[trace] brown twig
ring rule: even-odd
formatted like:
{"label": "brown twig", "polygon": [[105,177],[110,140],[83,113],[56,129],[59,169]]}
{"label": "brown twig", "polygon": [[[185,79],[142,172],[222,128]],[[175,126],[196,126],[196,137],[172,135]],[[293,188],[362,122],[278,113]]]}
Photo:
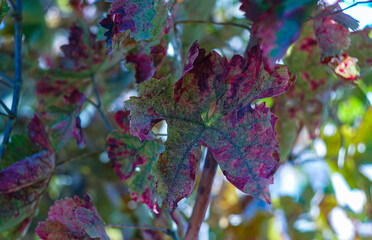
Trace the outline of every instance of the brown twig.
{"label": "brown twig", "polygon": [[205,161],[202,174],[197,193],[196,201],[194,206],[192,215],[190,219],[185,237],[185,240],[193,240],[198,239],[199,230],[202,223],[208,206],[210,202],[210,194],[213,182],[217,167],[217,163],[210,151],[208,150]]}
{"label": "brown twig", "polygon": [[96,154],[100,153],[106,150],[106,147],[103,147],[101,148],[87,152],[80,154],[76,156],[70,158],[64,161],[58,162],[56,165],[57,167],[73,161],[86,157]]}

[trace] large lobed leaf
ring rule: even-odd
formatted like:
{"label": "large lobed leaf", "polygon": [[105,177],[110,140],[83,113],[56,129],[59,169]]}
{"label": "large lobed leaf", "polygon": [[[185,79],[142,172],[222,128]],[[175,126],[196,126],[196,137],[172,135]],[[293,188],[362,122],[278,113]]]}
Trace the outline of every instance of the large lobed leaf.
{"label": "large lobed leaf", "polygon": [[73,199],[67,198],[55,201],[54,205],[49,208],[48,217],[45,222],[39,222],[35,232],[42,240],[59,240],[63,239],[76,240],[84,239],[88,240],[91,239],[110,240],[104,228],[104,224],[99,214],[94,206],[91,202],[89,196],[86,195],[81,199],[75,195]]}
{"label": "large lobed leaf", "polygon": [[275,65],[275,61],[283,57],[285,54],[289,46],[298,39],[301,27],[304,22],[310,15],[315,6],[317,1],[313,0],[300,1],[294,0],[266,0],[262,1],[254,0],[239,0],[242,4],[240,8],[245,14],[246,17],[253,22],[252,29],[252,35],[258,38],[262,45],[263,54],[268,60],[271,66]]}
{"label": "large lobed leaf", "polygon": [[269,202],[268,186],[272,181],[272,176],[278,166],[279,158],[279,148],[274,129],[276,118],[264,104],[251,106],[252,100],[274,96],[285,92],[293,80],[286,66],[277,65],[271,70],[263,63],[262,54],[259,48],[255,47],[248,53],[246,58],[236,55],[229,62],[214,51],[206,55],[205,49],[198,49],[198,43],[194,43],[188,54],[188,62],[185,67],[183,77],[173,85],[171,78],[152,79],[139,85],[139,97],[133,97],[124,104],[131,112],[131,134],[144,140],[149,132],[156,123],[162,120],[166,120],[169,128],[165,151],[160,154],[154,173],[157,185],[158,199],[158,204],[171,209],[176,207],[179,200],[190,195],[194,186],[201,154],[200,149],[201,145],[208,147],[217,161],[228,180],[244,192]]}
{"label": "large lobed leaf", "polygon": [[[34,148],[39,148],[38,152],[23,159],[13,159],[13,164],[0,171],[0,232],[16,227],[15,233],[21,234],[26,231],[30,223],[39,201],[42,195],[46,189],[50,178],[55,166],[55,158],[53,150],[50,144],[46,133],[39,118],[35,115],[28,127],[31,141],[35,144]],[[20,150],[21,156],[29,150]],[[22,138],[17,137],[15,142],[19,142]],[[27,145],[22,146],[27,148]],[[5,152],[6,156],[9,153]]]}
{"label": "large lobed leaf", "polygon": [[151,170],[157,159],[158,153],[161,149],[163,145],[160,141],[153,139],[147,139],[142,142],[136,137],[129,135],[129,112],[118,111],[115,116],[116,121],[123,131],[116,131],[110,134],[107,140],[109,145],[108,150],[108,155],[113,164],[114,169],[122,181],[129,179],[131,179],[131,182],[129,186],[133,197],[137,200],[139,200],[148,205],[150,209],[156,210],[155,197],[155,183],[151,174]]}

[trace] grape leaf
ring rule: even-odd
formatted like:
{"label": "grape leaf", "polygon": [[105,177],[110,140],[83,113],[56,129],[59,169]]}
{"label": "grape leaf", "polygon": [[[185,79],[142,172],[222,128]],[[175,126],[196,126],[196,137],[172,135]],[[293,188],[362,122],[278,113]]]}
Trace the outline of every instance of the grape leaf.
{"label": "grape leaf", "polygon": [[86,142],[84,137],[80,119],[79,115],[83,105],[85,101],[85,96],[76,89],[68,96],[64,96],[63,100],[64,104],[61,106],[56,105],[49,108],[49,111],[53,118],[53,122],[49,130],[52,138],[56,144],[56,149],[61,149],[68,141],[72,136],[76,139],[77,145],[81,148],[85,147]]}
{"label": "grape leaf", "polygon": [[155,71],[152,61],[151,57],[148,55],[141,52],[137,54],[131,53],[128,54],[125,59],[128,64],[133,64],[135,67],[135,73],[136,83],[140,83],[149,80],[153,75]]}
{"label": "grape leaf", "polygon": [[[297,74],[297,82],[288,91],[285,96],[286,99],[285,104],[280,111],[276,112],[279,116],[285,114],[289,114],[292,119],[299,119],[300,125],[304,125],[308,128],[309,133],[312,138],[316,137],[319,128],[325,116],[326,108],[329,104],[330,100],[330,91],[334,90],[335,88],[347,83],[345,81],[341,82],[339,78],[344,80],[347,79],[336,72],[343,66],[338,64],[344,57],[348,57],[344,54],[341,56],[332,58],[328,65],[321,63],[321,50],[316,39],[313,28],[309,22],[303,25],[301,36],[284,59],[284,63],[288,65],[293,72]],[[356,65],[348,65],[352,68],[353,79],[357,79],[358,72]],[[334,76],[331,71],[335,72],[338,78]],[[291,126],[297,128],[296,124]]]}
{"label": "grape leaf", "polygon": [[242,4],[240,8],[245,14],[246,17],[253,22],[252,30],[251,34],[257,36],[261,42],[264,56],[268,59],[271,66],[275,65],[275,61],[283,57],[291,44],[298,39],[301,27],[304,21],[309,17],[311,12],[315,6],[317,1],[311,0],[302,1],[288,0],[279,0],[281,1],[271,0],[262,1],[254,0],[255,1],[247,0],[239,0]]}
{"label": "grape leaf", "polygon": [[113,46],[109,43],[112,43],[112,38],[115,38],[115,35],[122,33],[129,30],[130,32],[130,37],[131,37],[138,41],[145,39],[149,39],[154,28],[151,22],[152,22],[156,14],[154,7],[154,0],[110,0],[111,4],[110,14],[103,20],[101,21],[101,25],[109,30],[104,34],[107,38],[106,43],[108,43],[108,46]]}
{"label": "grape leaf", "polygon": [[4,169],[9,166],[20,160],[21,160],[31,155],[38,153],[40,149],[33,144],[30,140],[28,136],[21,134],[15,134],[13,135],[12,135],[10,140],[6,147],[5,151],[7,154],[3,156],[3,158],[1,161],[1,169]]}
{"label": "grape leaf", "polygon": [[7,0],[1,0],[0,5],[0,22],[1,24],[2,20],[7,13],[8,13],[10,9],[8,5]]}
{"label": "grape leaf", "polygon": [[321,49],[321,57],[323,62],[328,63],[332,57],[336,56],[340,56],[344,50],[348,48],[350,43],[349,34],[349,28],[355,31],[358,27],[358,21],[354,19],[348,15],[342,12],[336,14],[332,14],[333,12],[342,10],[337,2],[336,4],[322,10],[319,15],[325,17],[316,17],[314,20],[314,31],[319,45]]}
{"label": "grape leaf", "polygon": [[[316,137],[316,129],[320,126],[322,119],[323,104],[327,104],[329,101],[329,90],[331,90],[335,80],[329,72],[327,65],[321,64],[320,60],[321,56],[320,50],[313,31],[311,24],[304,24],[303,26],[301,35],[298,41],[293,45],[292,49],[287,56],[283,59],[285,64],[287,64],[293,72],[297,74],[297,81],[288,91],[285,95],[286,100],[284,100],[285,104],[280,111],[275,113],[279,115],[289,115],[293,119],[297,119],[307,127],[311,136]],[[297,128],[297,125],[291,126]]]}
{"label": "grape leaf", "polygon": [[151,41],[156,42],[160,40],[164,35],[168,34],[173,27],[174,14],[172,13],[177,4],[171,1],[157,0],[110,0],[107,2],[111,2],[111,6],[110,13],[99,24],[108,31],[104,34],[106,37],[106,46],[110,47],[110,51],[116,51],[123,41],[131,38],[138,42],[138,41],[151,39]]}
{"label": "grape leaf", "polygon": [[248,53],[246,59],[236,54],[229,62],[223,57],[213,51],[207,55],[205,49],[199,49],[197,41],[191,48],[183,77],[173,86],[171,78],[152,79],[139,85],[139,97],[133,97],[125,102],[125,106],[131,113],[130,133],[144,140],[154,124],[162,120],[166,120],[169,128],[165,151],[160,154],[154,174],[157,183],[158,203],[168,209],[175,209],[178,201],[190,195],[193,189],[201,155],[200,144],[209,148],[228,180],[234,184],[238,189],[269,202],[268,186],[272,181],[272,175],[278,166],[279,158],[279,148],[274,129],[275,117],[264,104],[257,105],[252,109],[251,104],[253,100],[277,95],[285,92],[293,80],[286,66],[277,65],[272,71],[263,62],[261,50],[256,46]]}
{"label": "grape leaf", "polygon": [[139,52],[133,51],[129,52],[129,53],[125,58],[129,69],[134,64],[136,82],[137,84],[148,80],[156,74],[160,69],[167,55],[167,46],[163,43],[159,44],[151,47],[149,55],[143,51]]}
{"label": "grape leaf", "polygon": [[355,57],[359,60],[358,63],[362,70],[372,69],[372,37],[371,33],[372,29],[371,27],[366,27],[366,28],[360,31],[356,31],[350,34],[351,43],[349,48],[347,51],[350,56]]}
{"label": "grape leaf", "polygon": [[[155,184],[153,180],[153,177],[150,173],[153,166],[157,159],[158,152],[159,152],[163,145],[160,141],[153,139],[147,139],[142,142],[136,137],[130,136],[129,131],[129,112],[120,111],[115,114],[115,118],[118,124],[122,128],[123,132],[116,131],[110,134],[107,140],[109,145],[108,150],[108,155],[113,164],[113,168],[122,181],[124,181],[130,178],[131,182],[129,186],[133,197],[137,200],[141,200],[143,203],[147,204],[150,209],[156,210],[155,197]],[[135,171],[137,167],[141,169],[139,171]]]}
{"label": "grape leaf", "polygon": [[[39,152],[26,157],[19,161],[14,160],[14,164],[0,171],[0,232],[16,227],[19,234],[26,230],[35,211],[39,201],[42,195],[46,189],[50,178],[55,166],[55,158],[54,153],[50,144],[46,133],[39,118],[36,114],[29,124],[29,130],[30,138],[34,145],[39,148]],[[25,150],[20,151],[25,153]]]}
{"label": "grape leaf", "polygon": [[82,200],[75,195],[73,199],[67,198],[55,201],[54,205],[49,208],[48,217],[45,222],[39,222],[35,232],[42,240],[50,240],[69,239],[73,240],[88,239],[92,239],[110,240],[104,228],[104,224],[99,214],[94,206],[91,202],[89,196],[85,195]]}
{"label": "grape leaf", "polygon": [[58,62],[58,66],[61,70],[68,71],[74,71],[76,72],[89,69],[93,66],[99,65],[105,58],[107,53],[104,47],[103,41],[96,41],[96,35],[92,34],[86,27],[83,23],[79,22],[73,25],[70,29],[69,44],[61,46],[61,50],[64,56],[60,58]]}

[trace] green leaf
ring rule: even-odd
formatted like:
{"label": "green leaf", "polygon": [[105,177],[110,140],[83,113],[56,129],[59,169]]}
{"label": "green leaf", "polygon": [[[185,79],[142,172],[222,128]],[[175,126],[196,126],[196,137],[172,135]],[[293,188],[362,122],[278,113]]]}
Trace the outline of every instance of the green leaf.
{"label": "green leaf", "polygon": [[9,12],[10,8],[8,5],[7,0],[0,0],[0,23],[1,23],[6,14]]}
{"label": "green leaf", "polygon": [[113,163],[113,168],[122,181],[129,180],[131,181],[129,187],[133,197],[148,205],[150,209],[156,209],[155,198],[155,190],[156,186],[151,171],[158,158],[158,154],[163,145],[161,141],[153,139],[147,139],[142,142],[136,137],[129,135],[129,123],[127,118],[129,114],[129,112],[118,111],[115,116],[118,123],[124,131],[124,132],[115,131],[109,135],[107,141],[109,145],[108,150],[108,156]]}

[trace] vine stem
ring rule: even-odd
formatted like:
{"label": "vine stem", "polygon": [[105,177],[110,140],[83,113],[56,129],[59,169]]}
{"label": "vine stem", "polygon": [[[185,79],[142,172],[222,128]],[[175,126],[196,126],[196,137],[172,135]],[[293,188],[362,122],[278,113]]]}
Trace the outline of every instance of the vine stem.
{"label": "vine stem", "polygon": [[246,29],[250,31],[251,29],[251,27],[247,25],[235,23],[229,22],[217,22],[213,21],[195,20],[184,20],[180,21],[176,21],[174,24],[175,27],[178,24],[209,24],[218,25],[233,26],[242,28]]}
{"label": "vine stem", "polygon": [[108,120],[104,114],[102,110],[102,106],[99,93],[96,85],[95,76],[96,75],[92,74],[91,79],[93,87],[94,90],[97,103],[95,103],[89,99],[87,99],[91,104],[95,106],[99,113],[101,117],[104,121],[106,125],[110,132],[113,132],[113,128]]}
{"label": "vine stem", "polygon": [[14,86],[12,86],[14,82],[12,78],[11,78],[5,74],[1,72],[0,73],[0,78],[2,78],[8,81],[9,82],[5,84],[7,84],[13,87]]}
{"label": "vine stem", "polygon": [[113,228],[131,228],[143,230],[158,231],[162,232],[170,236],[175,240],[179,240],[179,238],[176,232],[170,229],[163,228],[151,226],[146,225],[142,226],[132,225],[114,224],[108,224],[104,226],[106,227]]}
{"label": "vine stem", "polygon": [[58,162],[56,163],[56,167],[58,167],[70,162],[86,157],[96,154],[97,154],[101,153],[107,149],[106,147],[103,147],[101,148],[87,152],[80,154],[76,156],[70,158],[64,161]]}
{"label": "vine stem", "polygon": [[216,172],[217,167],[217,163],[215,159],[208,149],[204,164],[203,169],[202,175],[198,187],[196,201],[194,206],[192,215],[189,222],[184,240],[193,240],[198,239],[199,232],[200,228],[205,216],[206,211],[210,202],[210,195],[213,182]]}
{"label": "vine stem", "polygon": [[3,139],[0,149],[0,159],[3,157],[6,144],[8,143],[11,133],[14,119],[17,117],[18,107],[22,82],[22,0],[17,0],[15,6],[13,6],[14,10],[14,17],[15,39],[15,45],[14,49],[15,53],[15,77],[13,82],[14,86],[13,93],[12,105],[10,109],[15,118],[8,118],[7,124],[4,132]]}

